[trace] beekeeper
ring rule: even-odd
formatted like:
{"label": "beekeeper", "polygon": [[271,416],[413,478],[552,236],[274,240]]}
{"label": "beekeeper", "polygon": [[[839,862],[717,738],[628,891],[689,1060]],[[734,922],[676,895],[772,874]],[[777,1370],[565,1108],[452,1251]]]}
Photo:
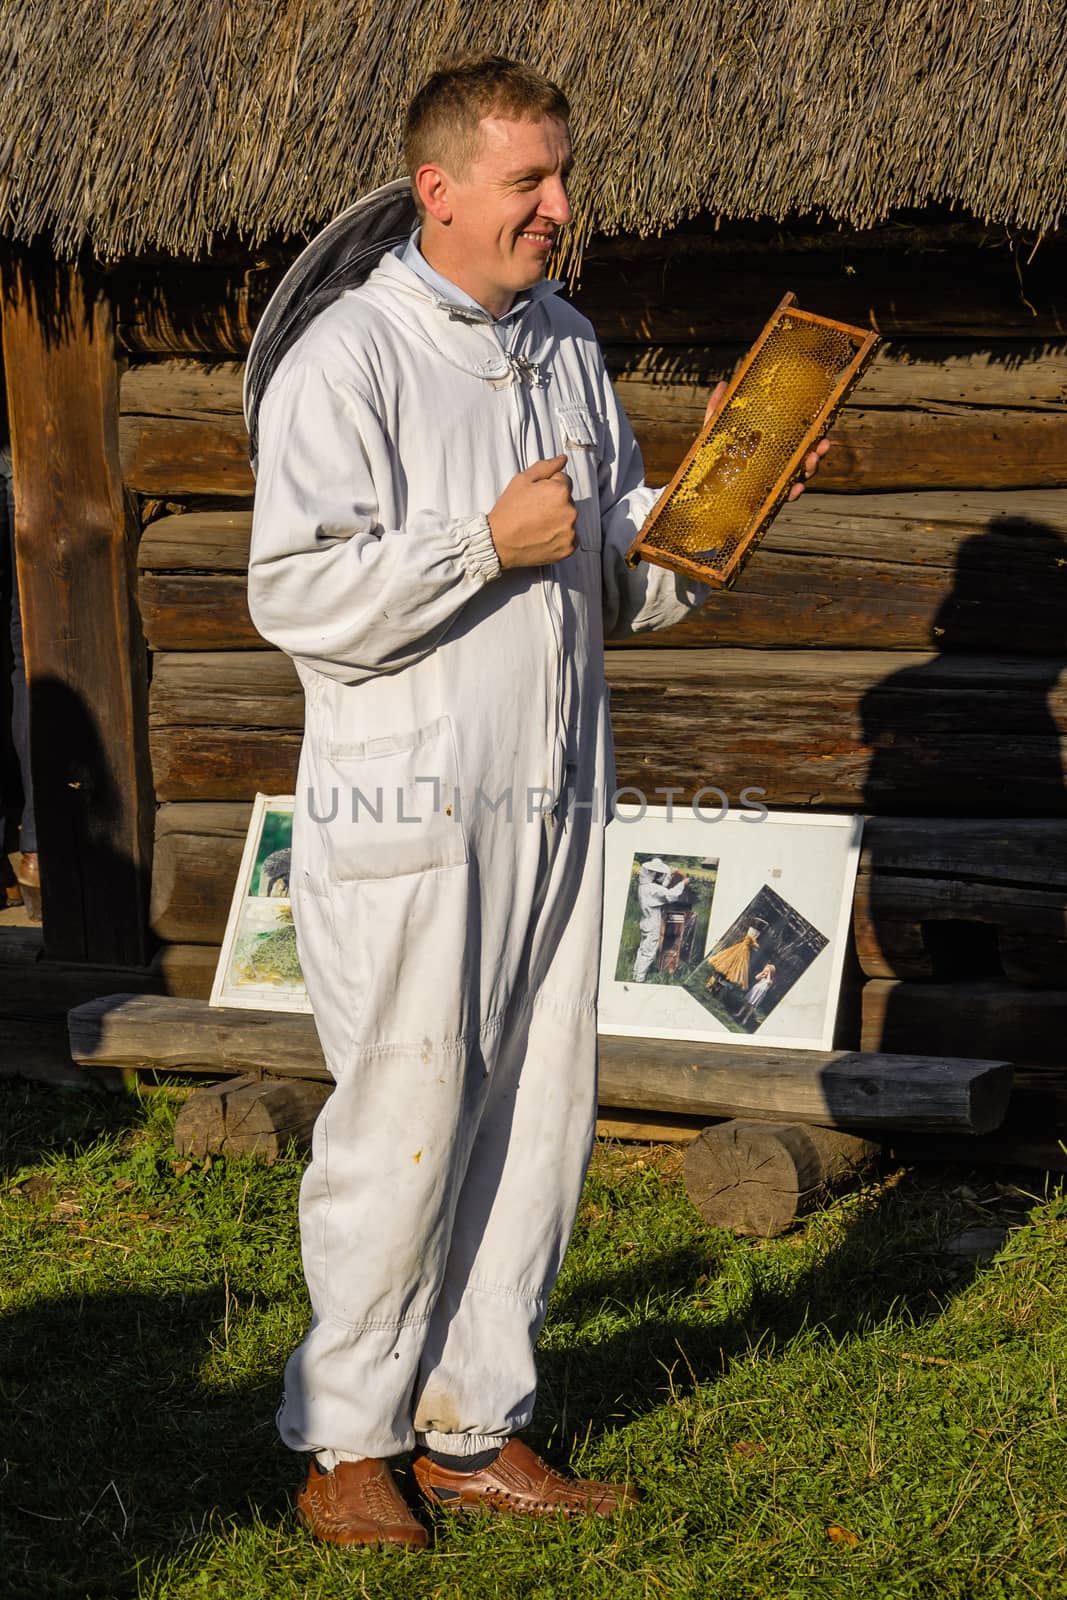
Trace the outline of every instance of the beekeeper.
{"label": "beekeeper", "polygon": [[678,900],[688,887],[689,879],[683,875],[671,886],[672,869],[659,857],[654,857],[639,866],[637,891],[640,914],[639,929],[641,936],[634,962],[632,976],[634,982],[643,983],[658,952],[665,905]]}
{"label": "beekeeper", "polygon": [[532,1513],[616,1510],[628,1492],[556,1474],[515,1437],[531,1418],[536,1387],[534,1347],[574,1221],[594,1128],[597,976],[602,900],[602,833],[613,780],[603,638],[673,624],[704,597],[695,585],[646,564],[629,570],[623,557],[654,500],[591,328],[544,273],[568,216],[569,108],[560,90],[529,69],[495,57],[435,73],[412,102],[404,147],[422,229],[383,255],[364,280],[312,319],[279,361],[258,410],[258,479],[249,578],[250,611],[261,634],[293,656],[307,699],[290,869],[301,964],[335,1089],[318,1122],[300,1200],[301,1244],[313,1314],[309,1332],[288,1363],[279,1423],[286,1444],[313,1457],[297,1509],[312,1531],[335,1542],[424,1544],[427,1536],[396,1490],[387,1459],[414,1448],[419,1488],[438,1504]]}

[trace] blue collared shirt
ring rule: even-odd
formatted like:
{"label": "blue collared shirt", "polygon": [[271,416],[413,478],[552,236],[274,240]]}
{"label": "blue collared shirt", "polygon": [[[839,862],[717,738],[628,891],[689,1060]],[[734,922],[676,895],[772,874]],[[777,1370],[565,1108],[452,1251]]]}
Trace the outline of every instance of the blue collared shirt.
{"label": "blue collared shirt", "polygon": [[529,301],[530,296],[528,292],[518,294],[511,308],[499,318],[494,318],[470,295],[435,270],[421,253],[421,227],[416,229],[404,245],[396,247],[394,252],[404,264],[418,276],[442,299],[489,316],[491,322],[504,322],[523,310]]}

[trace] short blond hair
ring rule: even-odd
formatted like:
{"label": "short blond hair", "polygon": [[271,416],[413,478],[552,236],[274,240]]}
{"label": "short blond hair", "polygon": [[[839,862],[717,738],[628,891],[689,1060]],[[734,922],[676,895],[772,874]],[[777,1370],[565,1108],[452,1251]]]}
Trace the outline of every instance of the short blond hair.
{"label": "short blond hair", "polygon": [[562,90],[534,69],[502,56],[488,55],[444,63],[419,89],[408,108],[404,138],[405,162],[414,193],[416,172],[429,161],[442,166],[453,176],[463,177],[476,153],[480,123],[488,116],[496,115],[515,120],[539,120],[552,117],[567,124],[571,108]]}

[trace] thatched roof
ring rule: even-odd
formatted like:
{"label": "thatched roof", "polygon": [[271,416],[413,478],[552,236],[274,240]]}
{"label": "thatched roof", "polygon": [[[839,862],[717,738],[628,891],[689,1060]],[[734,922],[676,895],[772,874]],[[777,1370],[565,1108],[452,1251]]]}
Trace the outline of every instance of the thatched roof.
{"label": "thatched roof", "polygon": [[575,192],[581,231],[660,230],[702,210],[740,219],[815,212],[865,227],[901,208],[947,203],[986,221],[1043,231],[1058,223],[1067,193],[1067,68],[1059,0],[587,0],[539,0],[491,5],[459,0],[6,0],[3,13],[4,90],[0,128],[0,228],[21,238],[46,232],[67,252],[86,239],[105,257],[152,248],[195,254],[235,231],[252,241],[300,233],[399,171],[399,122],[405,101],[442,52],[492,48],[532,61],[560,81],[572,99],[579,164]]}

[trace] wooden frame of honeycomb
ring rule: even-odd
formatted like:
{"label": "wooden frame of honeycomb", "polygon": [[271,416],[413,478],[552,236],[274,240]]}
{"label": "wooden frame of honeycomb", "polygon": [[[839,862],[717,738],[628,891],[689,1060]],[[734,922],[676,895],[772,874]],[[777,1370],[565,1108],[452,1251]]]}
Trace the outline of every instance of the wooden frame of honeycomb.
{"label": "wooden frame of honeycomb", "polygon": [[880,341],[875,332],[802,311],[791,292],[784,297],[740,365],[713,416],[707,422],[626,554],[630,564],[645,560],[722,588],[731,586],[801,474],[804,458],[829,428],[843,402],[871,360]]}

